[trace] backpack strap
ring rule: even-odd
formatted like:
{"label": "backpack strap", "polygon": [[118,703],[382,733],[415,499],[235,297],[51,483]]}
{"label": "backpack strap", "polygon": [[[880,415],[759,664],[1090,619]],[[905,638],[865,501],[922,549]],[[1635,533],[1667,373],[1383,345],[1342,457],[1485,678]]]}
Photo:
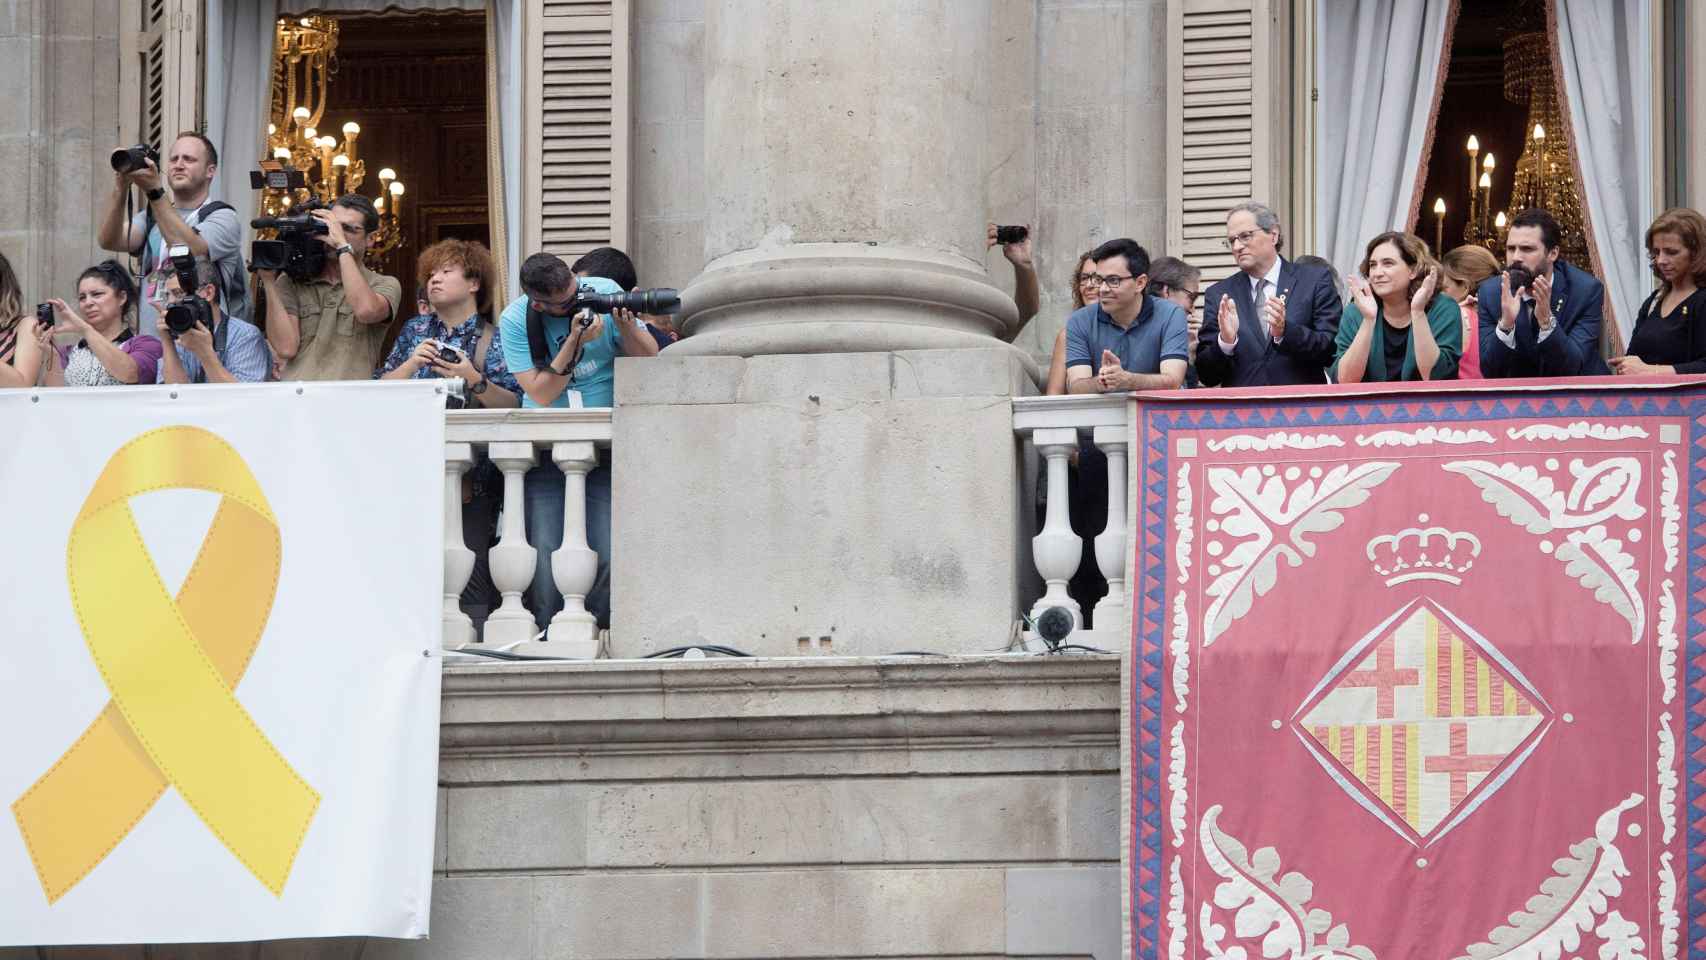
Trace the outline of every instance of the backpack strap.
{"label": "backpack strap", "polygon": [[493,328],[491,324],[481,324],[480,329],[473,356],[473,367],[484,376],[485,367],[487,354],[493,337]]}

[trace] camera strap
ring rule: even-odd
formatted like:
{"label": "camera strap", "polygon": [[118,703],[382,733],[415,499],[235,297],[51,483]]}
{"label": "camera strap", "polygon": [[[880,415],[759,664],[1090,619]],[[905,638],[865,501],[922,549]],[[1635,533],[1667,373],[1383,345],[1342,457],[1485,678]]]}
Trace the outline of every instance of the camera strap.
{"label": "camera strap", "polygon": [[[150,203],[145,205],[144,242],[140,265],[140,276],[146,277],[153,270],[155,257],[152,245],[148,243],[148,238],[157,225]],[[191,216],[194,222],[186,221],[186,225],[193,229],[198,225],[204,222],[207,217],[220,210],[236,210],[233,206],[223,201],[212,200],[199,207]],[[166,242],[162,233],[162,249]]]}

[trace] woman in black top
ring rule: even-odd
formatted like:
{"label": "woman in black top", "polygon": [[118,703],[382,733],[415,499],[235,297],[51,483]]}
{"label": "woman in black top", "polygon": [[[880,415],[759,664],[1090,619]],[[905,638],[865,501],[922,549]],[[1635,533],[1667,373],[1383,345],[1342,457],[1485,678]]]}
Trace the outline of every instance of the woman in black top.
{"label": "woman in black top", "polygon": [[1660,215],[1648,229],[1645,236],[1649,260],[1662,285],[1640,308],[1625,356],[1611,360],[1612,370],[1621,375],[1706,373],[1706,258],[1701,250],[1706,243],[1706,218],[1689,208],[1673,208]]}

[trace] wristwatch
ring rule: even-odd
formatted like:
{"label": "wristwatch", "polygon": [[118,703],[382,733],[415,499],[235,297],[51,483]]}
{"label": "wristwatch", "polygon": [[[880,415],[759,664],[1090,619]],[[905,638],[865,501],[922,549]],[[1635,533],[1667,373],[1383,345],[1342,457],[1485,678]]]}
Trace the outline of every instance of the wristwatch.
{"label": "wristwatch", "polygon": [[353,255],[353,248],[351,244],[346,242],[335,248],[335,252],[338,256],[347,253]]}
{"label": "wristwatch", "polygon": [[470,393],[477,396],[485,393],[489,384],[489,380],[483,376],[478,384],[468,388]]}
{"label": "wristwatch", "polygon": [[154,202],[159,200],[165,195],[165,189],[162,187],[157,187],[146,191],[146,195],[149,202]]}

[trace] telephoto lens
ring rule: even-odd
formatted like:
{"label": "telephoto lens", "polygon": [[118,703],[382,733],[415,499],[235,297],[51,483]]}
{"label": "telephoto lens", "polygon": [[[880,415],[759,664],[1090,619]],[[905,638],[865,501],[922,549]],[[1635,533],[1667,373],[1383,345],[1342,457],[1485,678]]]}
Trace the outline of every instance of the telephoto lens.
{"label": "telephoto lens", "polygon": [[160,155],[151,147],[143,143],[113,151],[110,157],[111,166],[115,172],[128,173],[145,168],[148,161],[152,160],[158,168]]}

